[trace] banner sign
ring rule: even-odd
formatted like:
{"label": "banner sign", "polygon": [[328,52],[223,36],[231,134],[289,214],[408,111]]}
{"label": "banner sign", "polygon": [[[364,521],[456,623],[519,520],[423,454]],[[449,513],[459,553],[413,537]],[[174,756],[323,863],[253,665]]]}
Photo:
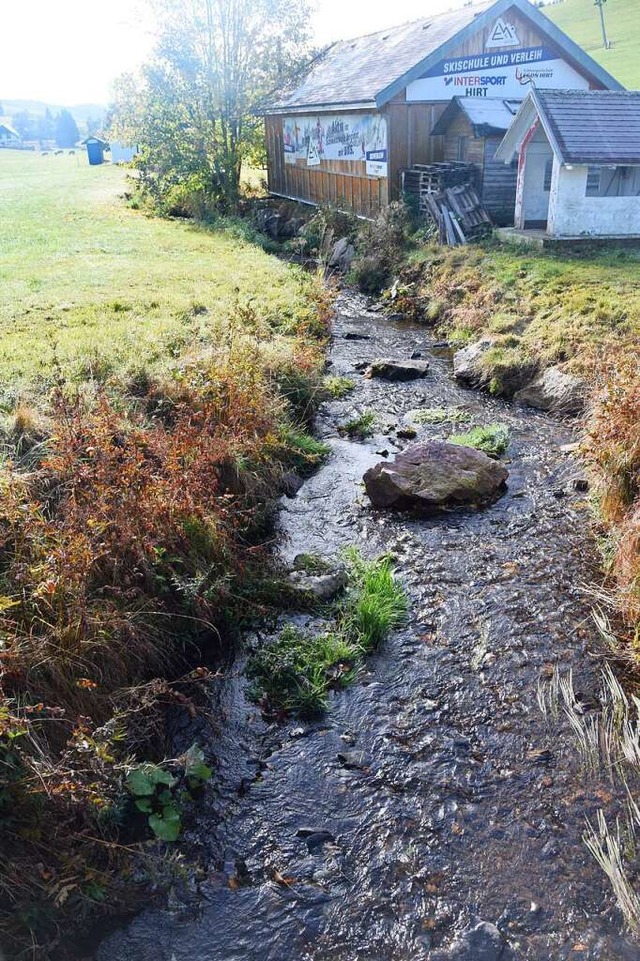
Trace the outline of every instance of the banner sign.
{"label": "banner sign", "polygon": [[523,99],[527,94],[530,83],[540,88],[575,89],[588,89],[588,81],[547,47],[540,46],[489,53],[485,53],[440,61],[424,77],[409,84],[407,88],[407,102],[448,100],[455,96],[480,97],[498,97],[504,99]]}
{"label": "banner sign", "polygon": [[309,166],[315,166],[326,160],[365,161],[367,175],[378,177],[387,177],[387,134],[385,118],[377,114],[353,115],[300,116],[283,119],[284,161],[290,165],[302,160]]}

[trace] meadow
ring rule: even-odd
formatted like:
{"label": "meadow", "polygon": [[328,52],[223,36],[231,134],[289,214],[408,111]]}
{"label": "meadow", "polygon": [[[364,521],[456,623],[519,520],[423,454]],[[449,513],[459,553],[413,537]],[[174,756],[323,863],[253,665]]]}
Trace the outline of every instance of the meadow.
{"label": "meadow", "polygon": [[0,211],[3,226],[0,247],[0,403],[7,408],[28,396],[46,391],[60,373],[74,381],[124,375],[144,363],[161,367],[179,354],[219,342],[220,328],[240,308],[249,307],[267,323],[282,330],[307,315],[309,308],[304,297],[306,279],[247,240],[237,225],[213,232],[189,222],[160,220],[129,208],[121,198],[128,188],[125,169],[107,164],[90,168],[84,155],[60,156],[5,150],[0,152]]}
{"label": "meadow", "polygon": [[640,64],[638,60],[638,45],[640,41],[640,7],[635,0],[605,0],[604,11],[606,32],[611,45],[609,49],[604,49],[599,10],[591,0],[562,0],[562,2],[545,5],[543,12],[628,89],[637,89],[640,85]]}

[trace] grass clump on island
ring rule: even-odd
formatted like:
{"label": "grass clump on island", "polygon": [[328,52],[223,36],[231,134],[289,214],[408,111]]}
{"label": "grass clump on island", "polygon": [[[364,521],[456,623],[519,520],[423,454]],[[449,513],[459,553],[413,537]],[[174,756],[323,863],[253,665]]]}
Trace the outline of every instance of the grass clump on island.
{"label": "grass clump on island", "polygon": [[[321,387],[330,304],[316,279],[265,254],[241,227],[227,224],[217,229],[152,219],[127,208],[117,197],[125,182],[119,168],[78,166],[79,158],[14,155],[0,151],[0,186],[10,184],[0,267],[0,407],[3,411],[0,516],[0,836],[0,944],[15,957],[25,947],[55,949],[60,930],[132,899],[126,883],[145,856],[144,839],[174,836],[180,824],[173,794],[195,776],[187,762],[166,768],[163,718],[168,707],[192,709],[200,674],[192,669],[204,647],[219,649],[237,625],[264,612],[271,599],[268,558],[261,545],[285,473],[311,471],[327,450],[307,433],[308,420]],[[140,768],[155,775],[153,794],[137,797],[137,817],[132,817],[131,773]]]}
{"label": "grass clump on island", "polygon": [[502,424],[491,424],[491,425],[476,427],[465,433],[451,435],[448,439],[451,443],[474,448],[495,459],[505,453],[509,445],[510,439],[508,427]]}
{"label": "grass clump on island", "polygon": [[406,595],[394,576],[391,559],[383,556],[374,561],[364,560],[355,548],[347,552],[350,580],[345,599],[339,604],[333,629],[319,634],[307,633],[291,625],[285,626],[277,638],[256,652],[249,660],[247,673],[253,684],[253,696],[270,711],[280,713],[296,713],[302,716],[312,716],[327,709],[329,690],[341,688],[352,682],[364,657],[379,647],[392,630],[402,625],[406,615],[407,604]]}
{"label": "grass clump on island", "polygon": [[364,440],[373,434],[377,421],[377,415],[372,411],[366,411],[361,414],[354,417],[338,426],[339,433],[354,439]]}

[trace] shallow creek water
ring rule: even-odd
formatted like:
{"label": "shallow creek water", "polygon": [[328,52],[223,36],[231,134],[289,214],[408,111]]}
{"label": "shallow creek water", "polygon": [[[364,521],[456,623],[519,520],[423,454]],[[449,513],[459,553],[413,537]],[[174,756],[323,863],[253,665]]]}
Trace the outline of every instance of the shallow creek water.
{"label": "shallow creek water", "polygon": [[[103,961],[419,961],[447,948],[458,933],[481,919],[497,924],[520,961],[624,961],[640,958],[640,948],[626,939],[606,881],[581,842],[585,819],[604,803],[615,813],[616,800],[582,774],[568,725],[543,718],[536,702],[537,683],[556,666],[572,671],[584,705],[594,704],[598,683],[598,644],[585,587],[596,570],[584,495],[573,490],[580,466],[561,448],[575,439],[570,424],[456,386],[449,361],[421,327],[387,321],[354,295],[342,295],[338,304],[330,372],[355,378],[358,387],[347,398],[325,405],[317,419],[317,433],[332,442],[333,456],[292,499],[282,499],[280,548],[287,560],[303,550],[333,556],[343,545],[356,543],[370,557],[392,550],[411,605],[410,621],[369,662],[354,686],[332,696],[329,713],[317,723],[269,724],[246,698],[240,658],[209,696],[221,729],[205,731],[218,771],[198,814],[197,836],[210,861],[207,879],[173,894],[163,906],[148,909],[102,944],[96,957]],[[477,424],[507,422],[511,431],[508,492],[485,510],[458,509],[427,517],[372,511],[360,482],[366,467],[412,441],[398,441],[393,430],[410,408],[463,405]],[[364,379],[353,366],[376,357],[407,357],[416,350],[432,363],[426,379],[399,384]],[[362,444],[340,439],[335,425],[364,410],[375,410],[384,431]],[[317,845],[297,836],[301,827],[329,832],[331,839]],[[418,439],[447,436],[446,426],[418,426]],[[344,339],[346,330],[369,335],[367,340]]]}

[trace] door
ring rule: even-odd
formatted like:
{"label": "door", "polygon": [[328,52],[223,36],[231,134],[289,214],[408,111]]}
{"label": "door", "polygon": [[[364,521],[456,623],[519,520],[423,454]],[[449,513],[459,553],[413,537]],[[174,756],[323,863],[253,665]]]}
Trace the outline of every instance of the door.
{"label": "door", "polygon": [[524,176],[523,210],[525,227],[542,227],[546,228],[548,216],[553,158],[553,153],[547,141],[538,141],[534,140],[527,146]]}

